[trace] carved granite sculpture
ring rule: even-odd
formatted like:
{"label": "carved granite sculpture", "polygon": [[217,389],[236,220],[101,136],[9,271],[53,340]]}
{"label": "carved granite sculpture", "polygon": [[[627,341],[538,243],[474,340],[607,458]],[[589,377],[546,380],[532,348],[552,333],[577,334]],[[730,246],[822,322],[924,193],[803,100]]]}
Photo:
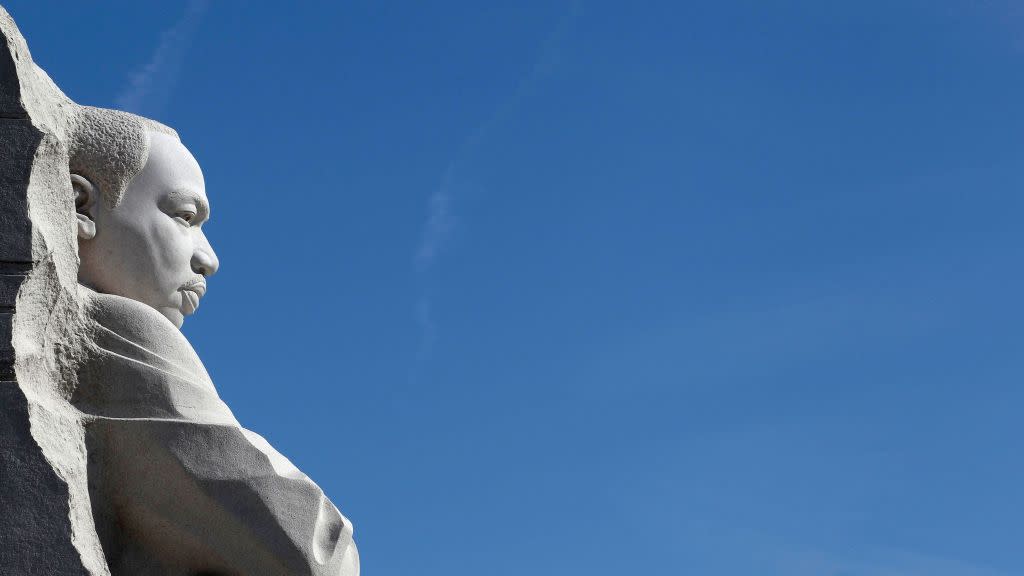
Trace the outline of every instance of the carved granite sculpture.
{"label": "carved granite sculpture", "polygon": [[195,352],[179,330],[185,317],[195,312],[219,263],[202,230],[210,212],[201,169],[173,130],[154,121],[118,111],[79,106],[68,99],[32,61],[10,15],[0,8],[0,28],[6,48],[0,57],[0,363],[0,574],[226,575],[358,575],[359,567],[351,526],[317,486],[258,435],[241,427],[219,396]]}

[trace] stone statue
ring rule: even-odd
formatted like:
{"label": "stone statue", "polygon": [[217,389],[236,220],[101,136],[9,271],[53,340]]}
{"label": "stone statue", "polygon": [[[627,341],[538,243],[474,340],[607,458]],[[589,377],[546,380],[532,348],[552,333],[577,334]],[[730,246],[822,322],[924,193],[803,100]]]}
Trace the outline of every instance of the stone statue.
{"label": "stone statue", "polygon": [[[64,96],[32,61],[11,19],[0,7],[0,26],[10,59],[0,63],[0,226],[0,273],[17,279],[9,339],[14,352],[10,379],[0,372],[0,403],[7,402],[8,429],[0,430],[0,539],[0,574],[224,575],[359,575],[359,562],[350,524],[315,484],[257,434],[243,428],[220,398],[197,355],[179,330],[185,318],[196,311],[219,262],[202,229],[211,214],[201,169],[172,128],[128,113],[76,105]],[[17,123],[34,139],[3,138],[12,128],[4,124],[4,97],[16,92]],[[28,249],[18,261],[6,255],[19,247],[22,220],[27,220]],[[25,182],[5,176],[24,164]],[[35,503],[41,489],[59,502]],[[63,558],[58,562],[42,559],[48,547]]]}

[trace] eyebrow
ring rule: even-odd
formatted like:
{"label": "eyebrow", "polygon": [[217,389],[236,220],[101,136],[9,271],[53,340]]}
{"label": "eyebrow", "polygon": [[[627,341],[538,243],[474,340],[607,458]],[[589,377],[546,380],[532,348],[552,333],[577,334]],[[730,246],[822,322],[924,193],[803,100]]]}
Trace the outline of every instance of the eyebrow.
{"label": "eyebrow", "polygon": [[204,219],[208,219],[210,214],[210,208],[206,199],[192,188],[187,186],[172,189],[166,196],[169,200],[187,200],[192,202],[196,205],[198,214]]}

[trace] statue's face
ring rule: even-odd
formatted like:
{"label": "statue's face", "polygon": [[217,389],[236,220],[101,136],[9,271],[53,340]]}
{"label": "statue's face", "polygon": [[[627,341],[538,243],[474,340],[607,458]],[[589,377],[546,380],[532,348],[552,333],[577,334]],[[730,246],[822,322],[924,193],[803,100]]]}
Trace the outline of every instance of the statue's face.
{"label": "statue's face", "polygon": [[161,133],[150,133],[151,145],[147,163],[125,190],[121,204],[110,210],[103,201],[92,201],[89,213],[94,223],[94,237],[83,236],[80,216],[79,251],[81,259],[79,282],[100,292],[119,295],[150,305],[180,328],[185,316],[194,313],[206,289],[205,277],[216,272],[219,262],[202,230],[202,225],[210,216],[202,172],[194,157],[177,139]]}

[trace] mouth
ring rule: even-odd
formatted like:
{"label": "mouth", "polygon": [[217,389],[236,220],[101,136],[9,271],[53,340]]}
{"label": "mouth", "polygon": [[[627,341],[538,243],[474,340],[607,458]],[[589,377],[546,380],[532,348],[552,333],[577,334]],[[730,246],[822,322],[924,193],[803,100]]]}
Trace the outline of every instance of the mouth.
{"label": "mouth", "polygon": [[182,310],[183,314],[188,315],[192,314],[199,308],[199,300],[206,294],[207,286],[205,279],[199,276],[179,288],[179,290],[182,294]]}

